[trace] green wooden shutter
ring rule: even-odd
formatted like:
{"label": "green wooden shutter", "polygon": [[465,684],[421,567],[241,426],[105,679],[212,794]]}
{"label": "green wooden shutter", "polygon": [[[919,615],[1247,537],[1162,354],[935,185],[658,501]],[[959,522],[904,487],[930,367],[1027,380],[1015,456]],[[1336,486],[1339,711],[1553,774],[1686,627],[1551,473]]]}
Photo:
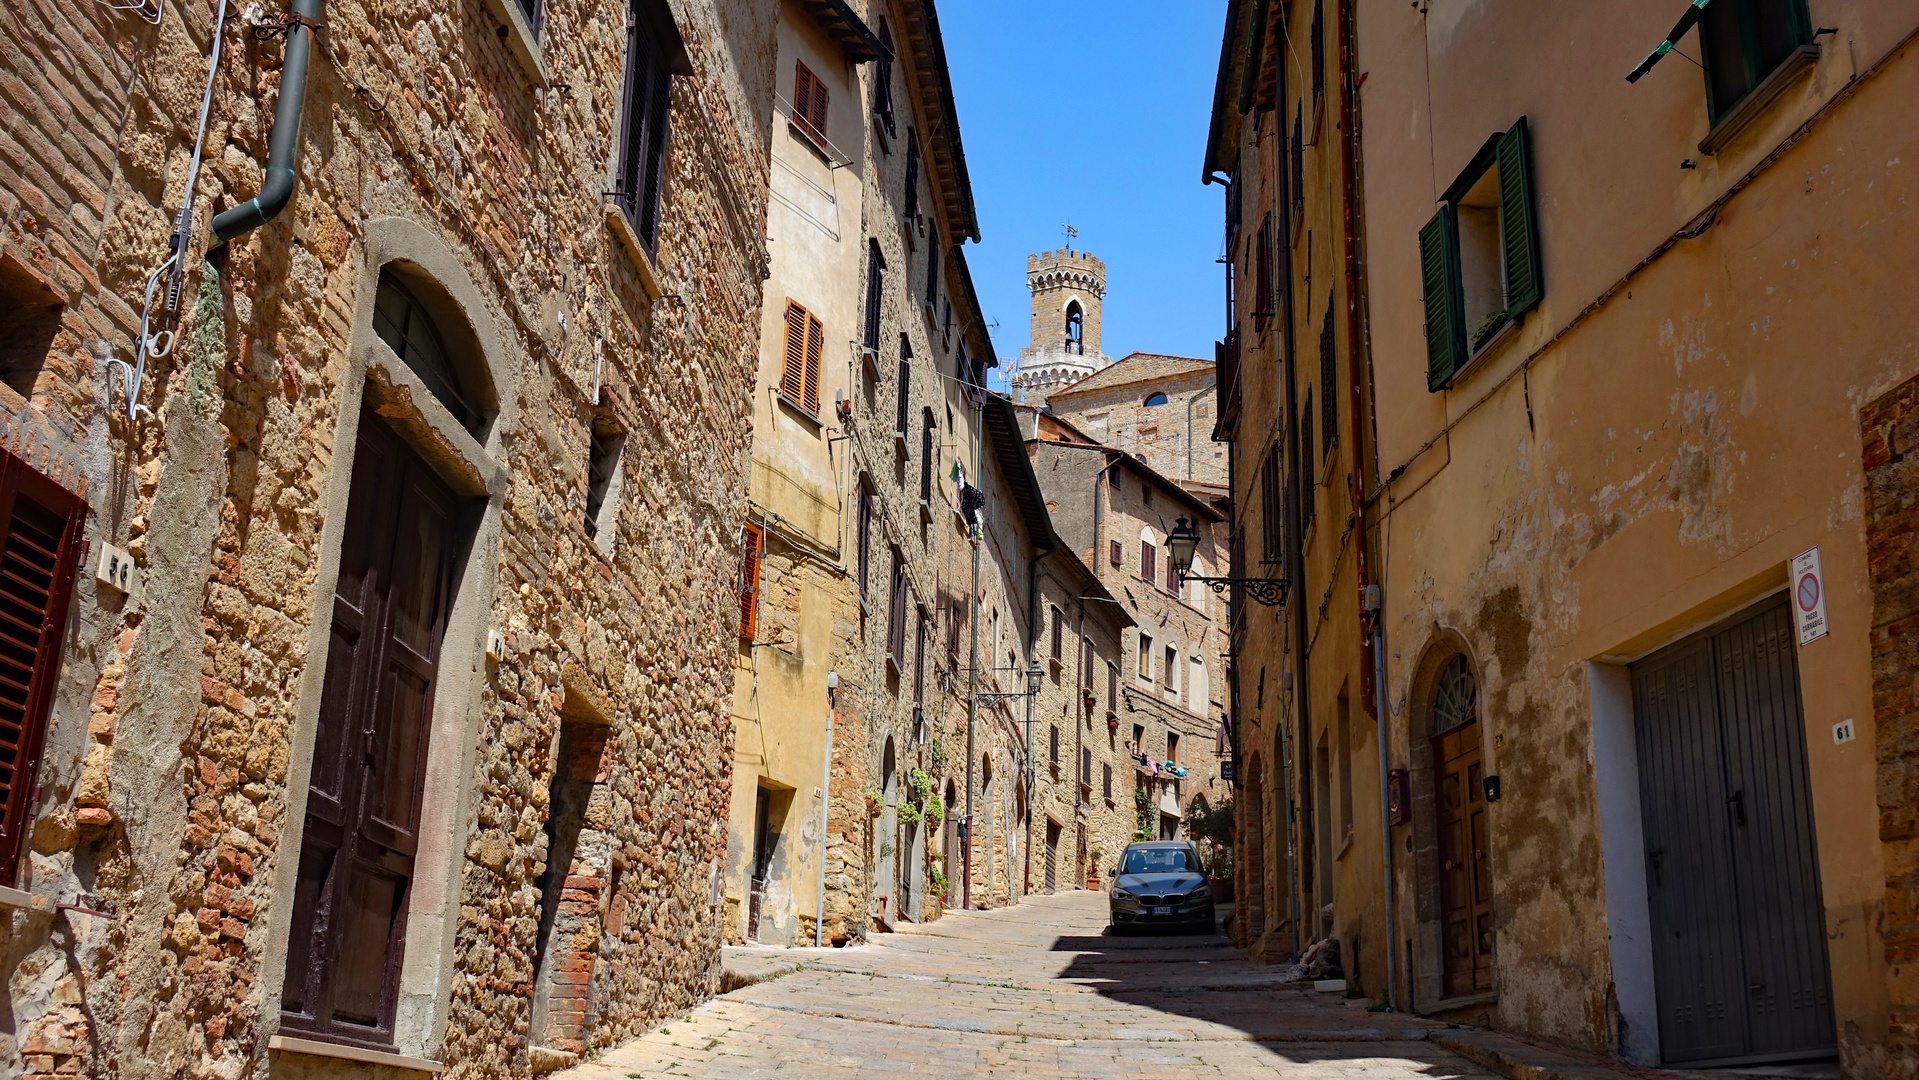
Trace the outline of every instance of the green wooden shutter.
{"label": "green wooden shutter", "polygon": [[1460,365],[1464,343],[1463,311],[1460,300],[1456,224],[1451,208],[1443,206],[1419,232],[1421,250],[1429,366],[1429,390],[1436,392],[1447,384]]}
{"label": "green wooden shutter", "polygon": [[1544,292],[1533,187],[1530,172],[1529,138],[1526,119],[1522,117],[1499,140],[1497,151],[1498,174],[1506,279],[1507,311],[1515,319],[1538,306]]}

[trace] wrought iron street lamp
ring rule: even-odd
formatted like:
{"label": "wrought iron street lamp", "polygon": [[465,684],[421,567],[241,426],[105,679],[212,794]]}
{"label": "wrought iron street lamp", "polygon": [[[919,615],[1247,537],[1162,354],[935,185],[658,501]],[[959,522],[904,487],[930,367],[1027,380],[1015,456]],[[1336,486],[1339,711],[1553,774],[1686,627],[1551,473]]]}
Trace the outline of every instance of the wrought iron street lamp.
{"label": "wrought iron street lamp", "polygon": [[984,692],[975,694],[975,699],[983,703],[1012,698],[1036,697],[1040,690],[1045,675],[1038,661],[1034,658],[1024,672],[1025,689],[1020,691],[1004,692]]}
{"label": "wrought iron street lamp", "polygon": [[1180,516],[1167,539],[1168,556],[1180,582],[1193,581],[1205,584],[1217,594],[1224,595],[1229,587],[1237,587],[1263,606],[1277,606],[1284,602],[1288,584],[1284,578],[1260,578],[1188,576],[1201,538],[1196,527],[1188,518]]}

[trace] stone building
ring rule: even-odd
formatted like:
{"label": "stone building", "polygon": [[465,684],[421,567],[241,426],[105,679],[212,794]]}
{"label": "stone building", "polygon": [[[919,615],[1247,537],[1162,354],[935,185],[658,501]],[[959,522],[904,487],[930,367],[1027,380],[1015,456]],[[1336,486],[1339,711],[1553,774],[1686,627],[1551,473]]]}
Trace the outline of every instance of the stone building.
{"label": "stone building", "polygon": [[6,342],[0,536],[15,619],[1,720],[18,752],[4,778],[6,1012],[0,1070],[25,1076],[526,1075],[642,1030],[715,989],[731,736],[725,706],[759,323],[774,32],[770,13],[730,0],[365,5],[296,0],[290,10],[201,2],[118,6],[54,0],[1,12],[0,319]]}
{"label": "stone building", "polygon": [[[1238,748],[1246,776],[1241,859],[1264,883],[1266,934],[1303,906],[1300,939],[1336,934],[1351,984],[1404,1008],[1496,1027],[1649,1066],[1838,1060],[1849,1077],[1913,1076],[1911,790],[1907,777],[1906,428],[1919,352],[1905,311],[1914,262],[1909,104],[1919,89],[1919,7],[1764,0],[1675,11],[1655,4],[1599,13],[1498,2],[1467,8],[1231,4],[1205,174],[1226,184],[1231,293],[1220,437],[1231,440],[1240,544],[1275,552],[1292,589],[1280,627],[1250,632],[1238,650]],[[1335,425],[1304,403],[1337,384]],[[1319,336],[1321,377],[1292,355]],[[1272,678],[1291,644],[1290,686],[1275,700]],[[1290,487],[1299,460],[1333,484]],[[1258,496],[1267,485],[1286,495],[1272,513]]]}
{"label": "stone building", "polygon": [[1069,385],[1053,391],[1044,402],[1051,412],[1097,441],[1125,451],[1178,483],[1223,488],[1227,480],[1226,449],[1211,440],[1217,404],[1215,362],[1193,358],[1135,352]]}
{"label": "stone building", "polygon": [[768,210],[770,259],[754,405],[753,462],[732,711],[737,738],[724,888],[728,939],[783,944],[840,943],[942,910],[932,874],[944,816],[922,820],[951,769],[934,734],[957,675],[936,647],[950,609],[943,586],[966,540],[952,464],[973,461],[978,417],[969,392],[996,363],[959,244],[979,234],[935,8],[931,3],[838,4],[787,0],[777,6],[777,79],[766,91],[775,116]]}
{"label": "stone building", "polygon": [[[1047,412],[1023,410],[1028,450],[1062,542],[1095,574],[1131,622],[1114,669],[1094,674],[1106,681],[1106,737],[1096,740],[1101,761],[1111,760],[1122,773],[1117,785],[1130,829],[1123,843],[1132,839],[1185,838],[1184,817],[1196,795],[1215,806],[1230,797],[1231,782],[1223,778],[1222,689],[1227,685],[1224,650],[1231,609],[1203,583],[1176,579],[1165,540],[1183,516],[1197,527],[1202,539],[1189,573],[1192,577],[1221,576],[1226,558],[1225,518],[1213,500],[1195,495],[1126,452],[1097,444]],[[1109,842],[1106,854],[1119,853]]]}
{"label": "stone building", "polygon": [[1008,379],[1020,403],[1039,406],[1052,394],[1113,362],[1102,352],[1103,304],[1106,288],[1106,269],[1103,261],[1086,252],[1065,248],[1028,256],[1027,281],[1031,295],[1030,344],[1021,350],[1018,366]]}

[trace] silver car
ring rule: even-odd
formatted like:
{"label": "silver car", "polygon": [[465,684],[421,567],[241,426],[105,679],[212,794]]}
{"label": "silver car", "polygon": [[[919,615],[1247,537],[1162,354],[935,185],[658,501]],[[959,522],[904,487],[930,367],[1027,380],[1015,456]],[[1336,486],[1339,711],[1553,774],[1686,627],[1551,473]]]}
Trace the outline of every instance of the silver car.
{"label": "silver car", "polygon": [[1115,933],[1134,927],[1198,928],[1210,931],[1216,925],[1214,902],[1202,862],[1194,845],[1184,841],[1158,841],[1128,844],[1116,868],[1110,898],[1110,927]]}

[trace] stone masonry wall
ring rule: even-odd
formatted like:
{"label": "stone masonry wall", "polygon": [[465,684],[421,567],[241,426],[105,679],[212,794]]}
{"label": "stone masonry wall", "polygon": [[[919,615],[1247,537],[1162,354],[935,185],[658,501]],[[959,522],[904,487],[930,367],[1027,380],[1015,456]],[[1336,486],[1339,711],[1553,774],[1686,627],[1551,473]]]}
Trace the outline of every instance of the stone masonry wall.
{"label": "stone masonry wall", "polygon": [[[446,1059],[451,1077],[528,1073],[540,1032],[530,1029],[548,785],[564,717],[585,697],[611,730],[587,826],[598,835],[563,880],[575,931],[564,944],[564,1044],[590,1048],[628,1037],[713,990],[720,930],[714,883],[724,843],[733,578],[748,440],[744,407],[757,337],[767,116],[770,25],[744,0],[675,3],[697,74],[675,80],[656,301],[600,209],[623,81],[625,28],[616,11],[568,0],[548,2],[539,45],[553,85],[535,86],[482,2],[373,4],[330,3],[308,82],[295,200],[278,220],[238,242],[218,279],[191,262],[180,344],[149,364],[142,416],[129,425],[95,378],[72,375],[69,408],[91,442],[97,537],[133,552],[145,590],[118,608],[82,586],[24,887],[47,896],[89,892],[114,905],[112,917],[13,915],[8,930],[12,1043],[0,1046],[12,1073],[235,1078],[264,1074],[277,1017],[315,701],[310,643],[322,642],[349,444],[338,437],[365,377],[350,343],[364,332],[372,223],[404,219],[472,285],[449,288],[489,351],[455,361],[489,367],[502,401],[483,451],[501,468],[460,582],[486,621],[448,633],[424,817],[451,846],[437,865],[423,854],[414,879],[397,1049]],[[133,87],[123,118],[96,92],[93,111],[121,123],[118,143],[62,117],[28,122],[43,135],[68,131],[96,157],[118,145],[104,199],[76,198],[75,223],[99,216],[98,295],[81,356],[105,347],[128,357],[129,306],[159,259],[182,187],[212,28],[212,4],[168,5],[159,28],[78,0],[46,0],[31,11],[71,29],[5,28],[4,39],[58,41],[47,64],[0,56],[13,72],[37,65],[58,85],[78,66]],[[211,214],[259,190],[285,38],[243,32],[280,14],[277,5],[228,26],[197,202],[196,245]],[[588,428],[598,420],[624,429],[623,487],[609,545],[582,534]],[[8,236],[34,235],[33,202],[9,183]],[[489,628],[502,638],[497,665],[479,656]],[[5,83],[11,109],[34,88]]]}
{"label": "stone masonry wall", "polygon": [[[1051,397],[1053,411],[1101,443],[1133,453],[1163,475],[1174,480],[1192,479],[1206,484],[1225,485],[1227,469],[1224,445],[1210,441],[1218,403],[1211,366],[1201,372]],[[1167,394],[1167,404],[1147,407],[1142,402],[1155,391]],[[1188,469],[1188,406],[1191,402],[1191,465]]]}

